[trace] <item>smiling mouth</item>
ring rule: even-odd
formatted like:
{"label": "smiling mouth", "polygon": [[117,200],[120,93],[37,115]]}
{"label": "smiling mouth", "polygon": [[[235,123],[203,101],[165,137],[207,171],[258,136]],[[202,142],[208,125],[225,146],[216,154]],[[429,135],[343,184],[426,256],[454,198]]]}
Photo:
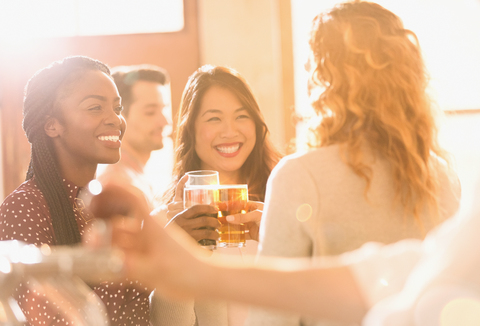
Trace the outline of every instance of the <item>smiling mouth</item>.
{"label": "smiling mouth", "polygon": [[215,148],[221,153],[229,154],[237,152],[241,146],[241,145],[239,142],[238,144],[230,146],[216,146]]}
{"label": "smiling mouth", "polygon": [[98,136],[98,139],[102,141],[109,141],[114,142],[119,141],[119,138],[121,137],[115,135],[112,135],[108,136]]}

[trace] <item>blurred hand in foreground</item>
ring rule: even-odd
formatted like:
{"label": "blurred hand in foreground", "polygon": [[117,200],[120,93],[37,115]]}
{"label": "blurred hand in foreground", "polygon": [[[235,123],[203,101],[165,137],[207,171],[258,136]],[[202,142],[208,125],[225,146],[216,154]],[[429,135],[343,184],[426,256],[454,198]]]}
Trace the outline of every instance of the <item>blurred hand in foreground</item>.
{"label": "blurred hand in foreground", "polygon": [[107,183],[100,194],[93,197],[90,207],[96,217],[110,219],[112,223],[112,244],[122,250],[125,254],[125,259],[127,274],[130,279],[135,279],[152,288],[156,287],[165,294],[174,298],[188,298],[193,296],[192,290],[195,286],[197,273],[201,272],[203,264],[195,255],[204,255],[205,250],[198,247],[195,241],[175,226],[170,227],[167,232],[163,227],[154,217],[150,216],[148,206],[144,199],[137,194],[121,186]]}

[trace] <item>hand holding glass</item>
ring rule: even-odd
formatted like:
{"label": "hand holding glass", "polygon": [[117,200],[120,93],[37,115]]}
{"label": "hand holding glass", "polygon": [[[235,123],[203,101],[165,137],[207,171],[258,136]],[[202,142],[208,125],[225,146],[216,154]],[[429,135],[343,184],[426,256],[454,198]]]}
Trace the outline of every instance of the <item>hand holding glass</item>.
{"label": "hand holding glass", "polygon": [[[185,185],[183,198],[184,202],[184,208],[188,208],[197,205],[205,204],[206,205],[214,205],[218,193],[216,189],[219,183],[218,171],[204,170],[200,170],[196,171],[187,172],[188,178]],[[198,241],[201,246],[206,249],[212,250],[216,248],[216,241],[211,239],[203,239]],[[216,215],[211,217],[217,217]]]}

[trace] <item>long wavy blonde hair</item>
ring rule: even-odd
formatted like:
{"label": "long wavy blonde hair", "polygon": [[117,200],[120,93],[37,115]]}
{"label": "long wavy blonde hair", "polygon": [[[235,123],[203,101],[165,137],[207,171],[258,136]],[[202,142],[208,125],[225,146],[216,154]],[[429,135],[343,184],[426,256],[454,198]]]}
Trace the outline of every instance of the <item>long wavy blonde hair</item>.
{"label": "long wavy blonde hair", "polygon": [[313,108],[322,119],[314,131],[318,147],[340,143],[347,163],[355,173],[367,181],[366,194],[370,185],[372,170],[365,162],[363,149],[367,146],[390,162],[394,176],[397,198],[406,209],[406,213],[412,213],[416,220],[420,222],[419,215],[427,208],[438,217],[437,195],[439,186],[435,164],[440,157],[448,163],[447,154],[438,146],[434,110],[426,92],[428,81],[417,37],[412,31],[405,29],[399,17],[376,3],[355,1],[339,4],[328,12],[320,14],[314,19],[310,39],[310,44],[314,63],[309,84],[323,88],[323,92],[313,101]]}

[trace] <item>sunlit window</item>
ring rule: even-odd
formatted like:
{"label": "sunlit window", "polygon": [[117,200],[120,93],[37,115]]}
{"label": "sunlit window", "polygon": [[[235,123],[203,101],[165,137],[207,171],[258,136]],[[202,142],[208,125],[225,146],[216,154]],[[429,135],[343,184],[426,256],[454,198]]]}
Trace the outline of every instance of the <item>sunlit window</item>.
{"label": "sunlit window", "polygon": [[[404,0],[400,1],[384,0],[373,1],[396,13],[403,21],[406,28],[410,29],[417,34],[431,80],[430,92],[440,108],[444,110],[457,110],[480,109],[480,0]],[[294,42],[296,97],[296,107],[301,110],[309,105],[306,96],[306,83],[307,75],[303,68],[308,52],[307,39],[312,20],[316,14],[331,7],[341,1],[325,0],[309,0],[295,1],[291,0],[292,8]]]}
{"label": "sunlit window", "polygon": [[184,25],[183,0],[45,0],[0,0],[0,38],[58,37],[124,34],[174,32],[182,30]]}

